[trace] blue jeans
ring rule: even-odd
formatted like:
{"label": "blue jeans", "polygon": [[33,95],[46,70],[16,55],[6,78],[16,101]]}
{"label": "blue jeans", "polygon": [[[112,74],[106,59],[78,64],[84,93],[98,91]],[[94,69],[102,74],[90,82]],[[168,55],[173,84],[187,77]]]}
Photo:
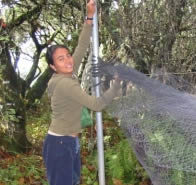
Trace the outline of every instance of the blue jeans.
{"label": "blue jeans", "polygon": [[56,136],[50,135],[48,134],[45,139],[43,149],[43,157],[47,172],[47,178],[50,185],[76,185],[80,183],[80,170],[81,166],[80,155],[80,148],[79,141],[78,137],[64,136]]}

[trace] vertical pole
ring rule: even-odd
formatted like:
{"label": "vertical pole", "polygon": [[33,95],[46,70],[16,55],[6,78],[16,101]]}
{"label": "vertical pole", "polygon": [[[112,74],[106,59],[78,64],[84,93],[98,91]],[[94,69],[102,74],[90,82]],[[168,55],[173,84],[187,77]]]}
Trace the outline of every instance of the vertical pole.
{"label": "vertical pole", "polygon": [[[99,179],[99,185],[105,185],[105,177],[104,158],[104,150],[103,139],[103,135],[102,116],[102,112],[96,112],[96,116],[97,134],[97,139],[98,157],[98,161]],[[96,11],[93,18],[93,31],[92,35],[93,49],[93,55],[92,66],[96,67],[97,66],[98,66],[99,47],[98,26],[97,9],[97,5],[96,7]],[[96,97],[100,97],[100,86],[98,85],[96,85],[95,88],[94,87]],[[94,85],[95,84],[99,84],[100,80],[100,78],[96,76],[96,77],[93,78]]]}

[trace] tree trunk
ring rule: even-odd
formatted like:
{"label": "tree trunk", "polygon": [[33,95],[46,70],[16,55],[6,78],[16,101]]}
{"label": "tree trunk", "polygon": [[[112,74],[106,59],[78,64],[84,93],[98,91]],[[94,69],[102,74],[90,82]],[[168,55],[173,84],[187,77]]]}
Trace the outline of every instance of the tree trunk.
{"label": "tree trunk", "polygon": [[37,80],[30,90],[28,92],[26,96],[26,98],[28,101],[27,106],[26,104],[26,108],[27,110],[32,107],[32,105],[36,99],[41,99],[41,98],[43,95],[47,87],[47,84],[53,73],[51,69],[49,68],[47,68],[44,72]]}
{"label": "tree trunk", "polygon": [[[10,53],[9,55],[8,45],[5,44],[3,49],[1,53],[0,54],[1,62],[0,60],[1,76],[0,81],[2,89],[1,88],[2,92],[0,94],[0,98],[2,102],[1,102],[3,106],[2,110],[0,110],[2,114],[1,119],[4,120],[0,123],[0,127],[4,127],[5,132],[8,133],[8,136],[11,142],[10,142],[15,151],[21,152],[25,152],[29,149],[30,145],[30,143],[27,138],[26,135],[26,114],[25,107],[21,92],[21,87],[23,82],[20,78],[15,72],[12,65],[11,60]],[[6,122],[6,126],[5,128],[5,124]]]}

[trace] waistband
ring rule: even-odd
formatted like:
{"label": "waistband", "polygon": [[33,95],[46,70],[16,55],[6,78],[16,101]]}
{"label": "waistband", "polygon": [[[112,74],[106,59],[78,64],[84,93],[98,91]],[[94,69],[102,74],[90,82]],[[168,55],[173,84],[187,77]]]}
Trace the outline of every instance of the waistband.
{"label": "waistband", "polygon": [[48,129],[48,133],[49,135],[58,136],[65,136],[78,137],[79,135],[80,134],[76,134],[64,135],[58,134],[49,130]]}

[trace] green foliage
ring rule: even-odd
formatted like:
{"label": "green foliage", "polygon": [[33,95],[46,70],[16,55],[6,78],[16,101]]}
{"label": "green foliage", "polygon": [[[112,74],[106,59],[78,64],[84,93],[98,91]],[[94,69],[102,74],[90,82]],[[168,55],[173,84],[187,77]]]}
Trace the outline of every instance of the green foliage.
{"label": "green foliage", "polygon": [[[108,185],[122,184],[123,185],[128,184],[132,184],[136,185],[148,179],[149,179],[144,169],[139,163],[136,158],[134,153],[131,148],[129,143],[126,138],[121,129],[117,126],[116,119],[112,119],[108,114],[103,114],[104,122],[103,126],[104,128],[104,148],[105,150],[104,154],[105,158],[105,163],[106,181]],[[87,142],[93,142],[97,140],[95,139],[88,140],[88,138],[95,137],[91,132],[89,136],[89,129],[83,132],[81,140],[81,144],[82,164],[83,162],[82,169],[82,184],[92,184],[98,182],[98,168],[97,166],[98,164],[97,157],[98,159],[96,147],[90,150],[89,151],[88,145],[92,145]],[[95,147],[95,142],[94,145]]]}
{"label": "green foliage", "polygon": [[126,185],[126,183],[133,184],[138,184],[143,179],[147,178],[147,175],[144,170],[138,162],[133,152],[130,147],[130,145],[126,139],[124,139],[119,142],[119,143],[107,150],[105,155],[106,159],[106,172],[107,176],[111,178],[110,181],[116,179],[122,180]]}
{"label": "green foliage", "polygon": [[3,121],[7,122],[10,121],[19,122],[18,118],[16,118],[16,110],[12,108],[8,108],[10,109],[5,110],[2,119],[3,117]]}
{"label": "green foliage", "polygon": [[90,185],[98,185],[97,178],[97,170],[88,164],[89,165],[83,165],[82,168],[82,173],[81,171],[82,177],[82,181],[83,183],[81,184]]}
{"label": "green foliage", "polygon": [[4,131],[7,129],[8,125],[8,123],[13,122],[17,122],[15,123],[19,122],[19,120],[16,116],[16,111],[13,107],[8,105],[8,103],[6,103],[6,99],[5,101],[7,95],[8,95],[7,89],[5,84],[9,83],[8,81],[4,81],[2,78],[2,74],[1,74],[4,69],[5,71],[5,65],[1,65],[0,68],[0,86],[1,90],[0,95],[0,129]]}
{"label": "green foliage", "polygon": [[28,124],[26,128],[27,130],[28,137],[29,139],[32,143],[33,144],[37,143],[39,140],[39,142],[43,141],[45,135],[46,135],[48,128],[48,123],[50,122],[44,123],[44,120],[45,122],[48,118],[46,113],[45,115],[43,115],[40,119],[38,118],[34,118],[33,122]]}
{"label": "green foliage", "polygon": [[27,135],[28,137],[33,144],[40,143],[42,143],[43,140],[48,130],[48,128],[51,120],[50,117],[51,110],[50,112],[50,107],[47,96],[46,94],[41,100],[36,100],[34,106],[34,108],[30,111],[28,112],[27,127],[26,125]]}
{"label": "green foliage", "polygon": [[13,140],[12,136],[13,128],[11,128],[12,124],[11,126],[10,121],[18,122],[18,118],[17,120],[15,113],[15,109],[9,108],[11,109],[7,109],[3,108],[6,107],[2,105],[2,109],[0,109],[0,147],[1,145],[0,150],[2,149],[7,150],[7,152],[15,153],[16,148],[15,147],[13,144]]}
{"label": "green foliage", "polygon": [[15,156],[9,156],[9,157],[5,159],[0,161],[0,169],[1,167],[0,174],[0,184],[13,185],[21,185],[30,184],[28,185],[34,184],[43,185],[47,185],[46,179],[45,176],[45,170],[43,166],[42,159],[41,157],[34,155],[17,155]]}
{"label": "green foliage", "polygon": [[97,163],[98,165],[97,156],[97,152],[96,148],[93,148],[95,145],[96,140],[94,138],[92,139],[88,132],[90,128],[88,128],[83,131],[82,136],[80,141],[81,145],[81,154],[82,164],[81,175],[81,179],[82,185],[98,185],[98,181],[97,176],[98,170]]}
{"label": "green foliage", "polygon": [[0,40],[1,42],[4,41],[9,41],[9,38],[8,37],[4,37],[0,36]]}
{"label": "green foliage", "polygon": [[187,183],[187,179],[188,181],[188,183],[192,185],[195,185],[196,183],[196,177],[195,173],[181,171],[179,170],[172,170],[172,168],[169,172],[169,173],[171,176],[171,183],[177,185],[186,185]]}
{"label": "green foliage", "polygon": [[[145,166],[158,166],[161,168],[164,163],[168,163],[167,169],[163,166],[162,174],[161,172],[159,176],[163,179],[167,177],[167,182],[170,184],[180,185],[195,184],[196,173],[192,172],[186,170],[188,169],[187,164],[192,164],[195,160],[196,154],[196,148],[192,144],[185,136],[186,131],[179,127],[176,127],[176,123],[174,119],[168,115],[164,117],[162,114],[162,118],[160,117],[155,117],[147,111],[142,114],[138,115],[140,122],[140,128],[146,137],[145,138],[148,144],[149,142],[148,150],[145,151],[148,158],[146,159],[147,165]],[[150,173],[158,173],[156,168],[152,168]],[[165,161],[161,161],[163,157]],[[160,157],[155,157],[157,155]]]}
{"label": "green foliage", "polygon": [[[48,184],[46,179],[45,166],[44,168],[42,157],[40,156],[42,149],[42,143],[48,129],[48,126],[50,122],[50,110],[48,105],[48,101],[46,97],[42,97],[41,101],[36,101],[36,105],[34,109],[28,112],[27,130],[27,134],[30,140],[34,145],[34,146],[30,153],[25,155],[17,154],[14,149],[9,147],[9,150],[6,146],[10,145],[11,141],[9,137],[5,134],[1,133],[0,142],[1,147],[0,148],[0,158],[3,157],[5,159],[0,161],[0,184],[7,185],[27,185],[25,184],[32,185],[30,184],[46,185]],[[14,110],[11,110],[10,113],[14,113]],[[39,155],[35,154],[39,153]]]}

